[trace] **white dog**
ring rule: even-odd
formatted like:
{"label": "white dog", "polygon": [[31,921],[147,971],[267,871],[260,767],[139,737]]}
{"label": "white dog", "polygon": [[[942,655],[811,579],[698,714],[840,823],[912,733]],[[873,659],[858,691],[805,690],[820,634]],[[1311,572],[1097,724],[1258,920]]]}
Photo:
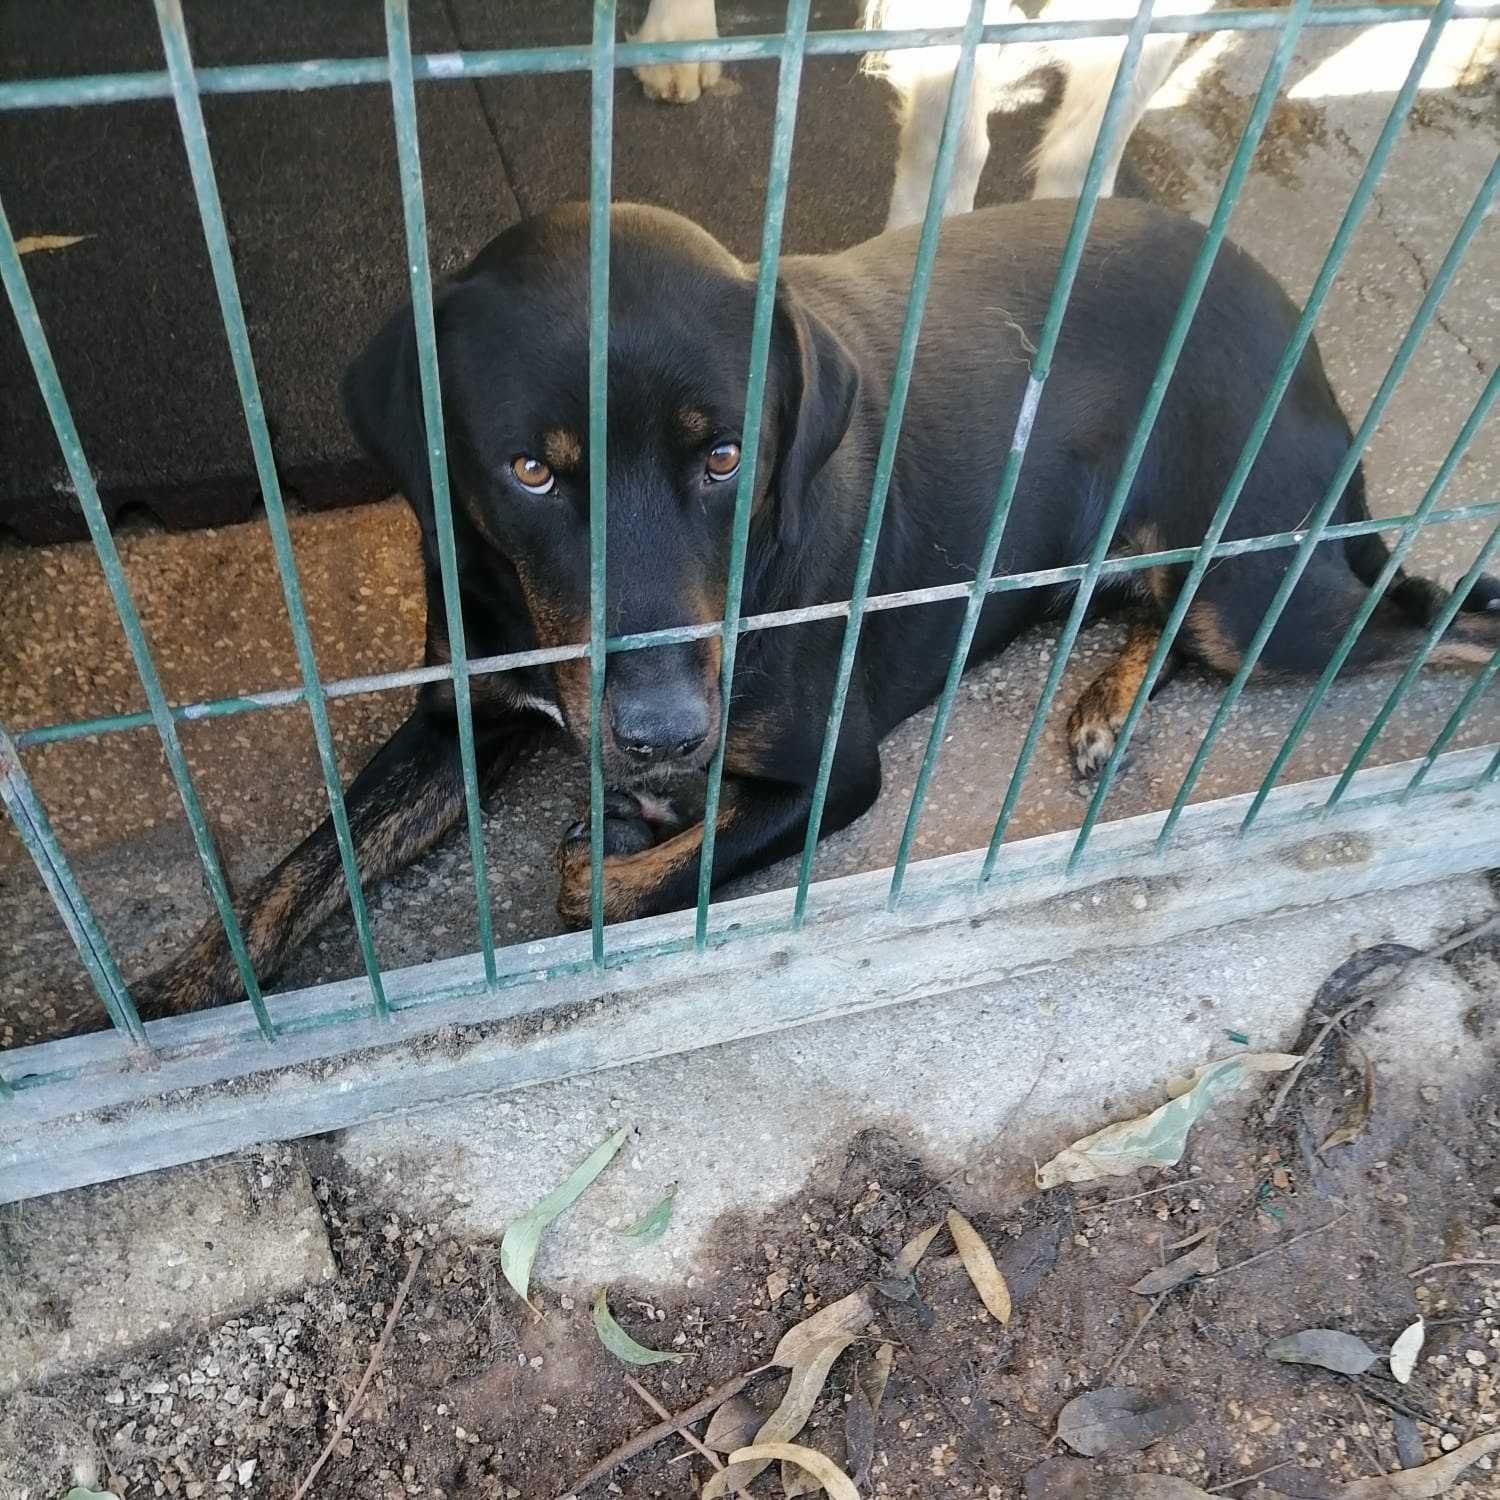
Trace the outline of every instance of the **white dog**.
{"label": "white dog", "polygon": [[[1125,41],[1121,36],[1048,43],[1021,43],[981,47],[944,211],[949,214],[970,211],[989,150],[987,119],[992,111],[1029,101],[1025,88],[1044,69],[1059,69],[1064,77],[1062,98],[1030,163],[1035,177],[1033,197],[1079,197]],[[900,152],[886,227],[894,228],[918,222],[924,213],[952,78],[960,54],[956,47],[926,47],[866,55],[864,70],[885,78],[897,91],[901,124]],[[1126,102],[1125,117],[1109,149],[1101,191],[1111,195],[1124,148],[1158,88],[1165,82],[1187,40],[1187,35],[1148,35]],[[714,0],[653,0],[635,41],[697,40],[718,35]],[[861,23],[868,29],[962,26],[968,14],[968,0],[866,0]],[[720,80],[719,62],[643,67],[636,72],[649,97],[688,104]],[[1037,20],[1058,21],[1128,18],[1136,14],[1136,0],[1049,0]],[[1157,15],[1197,14],[1211,8],[1215,0],[1158,0]],[[986,0],[985,23],[1026,20],[1025,14],[1007,0]]]}

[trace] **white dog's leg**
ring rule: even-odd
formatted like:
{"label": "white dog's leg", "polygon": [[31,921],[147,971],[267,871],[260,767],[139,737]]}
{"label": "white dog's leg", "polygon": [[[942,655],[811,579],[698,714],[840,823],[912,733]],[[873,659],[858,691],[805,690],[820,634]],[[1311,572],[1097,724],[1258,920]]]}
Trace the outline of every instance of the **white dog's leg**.
{"label": "white dog's leg", "polygon": [[[1067,70],[1062,98],[1033,157],[1035,198],[1074,198],[1079,197],[1124,45],[1100,40],[1058,48]],[[1126,99],[1125,112],[1111,143],[1100,188],[1101,196],[1112,196],[1123,152],[1153,97],[1169,75],[1187,39],[1184,35],[1152,35],[1147,38]]]}
{"label": "white dog's leg", "polygon": [[[640,30],[630,40],[644,42],[701,40],[718,37],[715,0],[650,0],[648,12]],[[634,70],[647,96],[661,101],[684,104],[698,100],[702,91],[715,85],[720,80],[721,66],[716,60],[710,62],[646,66]]]}
{"label": "white dog's leg", "polygon": [[[919,222],[924,215],[950,92],[959,57],[957,47],[907,49],[867,55],[863,68],[867,73],[885,78],[898,94],[901,129],[898,161],[886,227],[891,230]],[[980,49],[943,211],[947,215],[971,211],[989,149],[987,122],[998,71],[995,47]],[[866,0],[861,23],[867,29],[907,29],[922,26],[963,26],[971,0]],[[985,0],[985,20],[1025,17],[1005,0]]]}
{"label": "white dog's leg", "polygon": [[[952,81],[952,74],[918,78],[901,91],[901,126],[899,155],[886,229],[895,229],[920,222],[925,213]],[[943,211],[947,215],[971,211],[989,148],[986,111],[977,100],[977,88],[971,87]]]}

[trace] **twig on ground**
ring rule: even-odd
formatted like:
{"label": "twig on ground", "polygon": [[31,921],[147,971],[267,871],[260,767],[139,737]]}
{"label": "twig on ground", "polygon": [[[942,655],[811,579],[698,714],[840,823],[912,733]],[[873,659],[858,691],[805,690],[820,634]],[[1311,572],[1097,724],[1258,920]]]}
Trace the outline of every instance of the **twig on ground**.
{"label": "twig on ground", "polygon": [[1321,1027],[1299,1063],[1287,1073],[1265,1115],[1267,1123],[1273,1122],[1308,1064],[1319,1054],[1330,1033],[1353,1011],[1368,1003],[1393,984],[1413,963],[1441,958],[1461,947],[1500,930],[1500,914],[1495,914],[1438,945],[1382,966],[1364,980],[1359,995]]}
{"label": "twig on ground", "polygon": [[1500,1259],[1490,1258],[1466,1258],[1434,1262],[1408,1272],[1408,1276],[1414,1278],[1436,1270],[1458,1267],[1485,1266],[1500,1266]]}
{"label": "twig on ground", "polygon": [[1080,1208],[1089,1211],[1095,1211],[1121,1204],[1157,1196],[1167,1192],[1191,1186],[1212,1189],[1213,1183],[1205,1183],[1195,1178],[1187,1178],[1163,1184],[1145,1191],[1106,1200],[1097,1204],[1080,1204]]}
{"label": "twig on ground", "polygon": [[674,1423],[678,1434],[683,1437],[688,1444],[706,1458],[714,1469],[722,1469],[723,1465],[716,1454],[706,1447],[684,1424],[677,1422],[663,1405],[633,1377],[625,1376],[625,1382],[645,1403],[654,1412],[663,1419]]}
{"label": "twig on ground", "polygon": [[1356,1384],[1354,1389],[1365,1424],[1369,1429],[1370,1435],[1366,1440],[1363,1434],[1356,1432],[1371,1464],[1378,1474],[1383,1477],[1388,1471],[1380,1457],[1375,1437],[1375,1426],[1373,1416],[1362,1392]]}
{"label": "twig on ground", "polygon": [[1284,1251],[1302,1241],[1331,1229],[1349,1216],[1347,1209],[1323,1224],[1302,1232],[1274,1246],[1214,1272],[1203,1273],[1197,1279],[1201,1281],[1209,1281],[1222,1278]]}
{"label": "twig on ground", "polygon": [[1206,1493],[1213,1494],[1224,1492],[1295,1464],[1297,1460],[1289,1458],[1275,1463],[1243,1476],[1209,1487]]}
{"label": "twig on ground", "polygon": [[1099,1382],[1100,1386],[1107,1386],[1135,1345],[1144,1329],[1152,1320],[1169,1294],[1163,1291],[1155,1297],[1151,1305],[1116,1356]]}
{"label": "twig on ground", "polygon": [[334,1432],[307,1474],[293,1493],[292,1500],[302,1500],[355,1416],[383,1356],[423,1256],[423,1250],[419,1247],[413,1256],[405,1277],[397,1293],[381,1333],[371,1354],[367,1367],[351,1401],[336,1420]]}
{"label": "twig on ground", "polygon": [[611,1451],[570,1487],[567,1495],[576,1495],[623,1463],[649,1449],[683,1427],[708,1416],[727,1400],[736,1395],[756,1377],[774,1367],[768,1363],[756,1367],[726,1382],[692,1405]]}
{"label": "twig on ground", "polygon": [[1436,1412],[1411,1405],[1389,1394],[1367,1376],[1357,1378],[1357,1388],[1371,1399],[1393,1411],[1434,1427],[1441,1432],[1452,1432],[1457,1435],[1457,1431]]}

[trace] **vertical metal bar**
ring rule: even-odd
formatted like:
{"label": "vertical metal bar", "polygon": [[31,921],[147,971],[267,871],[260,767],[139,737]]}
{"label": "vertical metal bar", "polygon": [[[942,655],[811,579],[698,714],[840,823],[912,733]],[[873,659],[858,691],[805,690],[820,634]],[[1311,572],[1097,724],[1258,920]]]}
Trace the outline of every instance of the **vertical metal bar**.
{"label": "vertical metal bar", "polygon": [[238,286],[180,0],[155,0],[157,17],[204,234],[278,568],[360,948],[377,1012],[388,1013],[342,791],[340,774],[288,524]]}
{"label": "vertical metal bar", "polygon": [[595,0],[592,37],[589,244],[589,502],[590,602],[589,659],[590,683],[589,756],[590,796],[590,911],[592,954],[595,966],[604,966],[604,885],[603,862],[604,788],[602,761],[602,721],[606,671],[607,609],[607,423],[610,222],[614,98],[615,0]]}
{"label": "vertical metal bar", "polygon": [[[1472,682],[1401,794],[1399,801],[1404,804],[1421,785],[1439,757],[1456,734],[1472,709],[1488,689],[1500,669],[1500,649],[1497,649]],[[1493,778],[1500,763],[1500,751],[1480,779],[1486,781]]]}
{"label": "vertical metal bar", "polygon": [[[1440,499],[1458,465],[1500,393],[1500,369],[1495,370],[1413,514],[1406,523],[1389,558],[1365,598],[1269,768],[1242,823],[1242,831],[1249,831],[1291,754],[1418,535],[1425,520]],[[1499,159],[1491,179],[1500,173]]]}
{"label": "vertical metal bar", "polygon": [[408,267],[446,625],[448,637],[470,853],[475,885],[478,931],[487,985],[496,982],[491,908],[475,750],[469,673],[453,529],[433,304],[432,287],[412,65],[408,0],[386,0],[385,16],[392,99],[407,248]]}
{"label": "vertical metal bar", "polygon": [[[1332,810],[1344,796],[1354,776],[1373,748],[1386,724],[1419,674],[1428,657],[1459,612],[1464,599],[1492,556],[1500,549],[1500,525],[1491,533],[1431,624],[1412,660],[1394,686],[1355,750],[1325,804],[1325,810]],[[1471,686],[1474,702],[1478,695]]]}
{"label": "vertical metal bar", "polygon": [[194,840],[214,904],[221,919],[238,974],[266,1041],[274,1041],[276,1032],[265,1007],[214,846],[150,649],[110,531],[21,261],[6,213],[0,204],[0,278],[3,282],[118,616]]}
{"label": "vertical metal bar", "polygon": [[721,705],[718,738],[708,772],[700,861],[695,940],[699,952],[706,946],[708,910],[712,887],[716,828],[727,740],[748,537],[757,467],[761,421],[783,225],[810,0],[789,0],[778,74],[778,89],[761,239],[739,477],[732,528],[721,650]]}
{"label": "vertical metal bar", "polygon": [[971,0],[948,100],[919,240],[889,394],[887,409],[856,566],[825,736],[812,796],[793,909],[793,929],[802,927],[813,862],[856,655],[923,315],[955,156],[968,109],[983,109],[981,101],[971,98],[977,46],[983,28],[985,0]]}
{"label": "vertical metal bar", "polygon": [[78,952],[113,1026],[133,1043],[149,1049],[142,1022],[97,921],[71,869],[5,727],[0,724],[0,796]]}
{"label": "vertical metal bar", "polygon": [[1075,845],[1073,860],[1081,854],[1105,803],[1137,727],[1198,588],[1214,560],[1214,549],[1222,538],[1287,387],[1293,377],[1322,306],[1399,133],[1453,0],[1440,0],[1417,55],[1392,106],[1339,225],[1215,513],[1174,602],[1135,698],[1116,738],[1116,744],[1101,773]]}
{"label": "vertical metal bar", "polygon": [[[1262,82],[1189,276],[1139,417],[1075,593],[1074,599],[1015,765],[982,865],[980,884],[990,879],[1054,697],[1093,597],[1103,567],[1208,280],[1227,230],[1230,216],[1246,178],[1311,1],[1296,0]],[[1070,858],[1070,866],[1081,854],[1081,843]]]}
{"label": "vertical metal bar", "polygon": [[1034,421],[1098,199],[1107,154],[1117,132],[1151,19],[1154,0],[1144,0],[1131,24],[1096,139],[1080,197],[1063,250],[991,516],[978,559],[975,578],[912,795],[892,875],[888,904],[893,910],[899,901],[920,815],[982,610],[1024,461]]}
{"label": "vertical metal bar", "polygon": [[1468,244],[1483,217],[1483,207],[1494,192],[1495,173],[1491,173],[1430,286],[1362,422],[1311,519],[1306,535],[1292,558],[1249,643],[1183,779],[1160,834],[1160,845],[1164,847],[1216,740],[1233,709],[1270,636],[1324,532],[1391,397],[1428,326]]}

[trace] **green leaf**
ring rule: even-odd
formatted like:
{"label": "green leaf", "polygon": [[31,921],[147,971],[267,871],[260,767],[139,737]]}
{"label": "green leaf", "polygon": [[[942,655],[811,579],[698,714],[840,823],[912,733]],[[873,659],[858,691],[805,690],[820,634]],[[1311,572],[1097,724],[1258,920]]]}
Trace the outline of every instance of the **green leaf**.
{"label": "green leaf", "polygon": [[666,1231],[672,1214],[677,1186],[674,1182],[658,1203],[634,1225],[620,1232],[624,1235],[643,1243],[649,1243],[660,1239]]}
{"label": "green leaf", "polygon": [[593,1306],[593,1321],[600,1340],[609,1351],[624,1362],[634,1365],[649,1365],[679,1361],[684,1356],[674,1353],[648,1349],[637,1342],[617,1323],[608,1306],[606,1289],[601,1288]]}
{"label": "green leaf", "polygon": [[627,1126],[613,1134],[576,1168],[572,1174],[524,1216],[511,1224],[503,1236],[500,1249],[501,1270],[512,1287],[523,1299],[528,1299],[529,1277],[542,1235],[553,1220],[570,1207],[610,1162],[624,1143],[631,1129]]}
{"label": "green leaf", "polygon": [[114,1493],[107,1491],[100,1491],[81,1486],[77,1486],[69,1490],[62,1500],[116,1500]]}

